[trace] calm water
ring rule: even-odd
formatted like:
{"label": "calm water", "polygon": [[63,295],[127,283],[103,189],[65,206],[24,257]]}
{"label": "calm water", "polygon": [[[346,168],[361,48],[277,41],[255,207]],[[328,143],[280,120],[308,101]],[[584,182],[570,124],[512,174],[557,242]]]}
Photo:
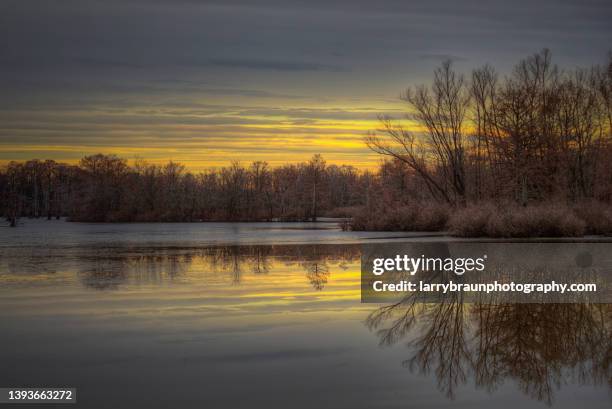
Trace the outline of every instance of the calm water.
{"label": "calm water", "polygon": [[[612,403],[612,308],[577,305],[531,305],[475,306],[450,298],[446,304],[385,306],[360,303],[360,256],[362,243],[394,237],[398,234],[342,232],[331,223],[177,224],[81,224],[27,220],[17,229],[0,227],[0,386],[77,387],[79,407],[216,408],[386,408],[427,407],[566,408],[609,408]],[[418,240],[444,240],[437,236]]]}

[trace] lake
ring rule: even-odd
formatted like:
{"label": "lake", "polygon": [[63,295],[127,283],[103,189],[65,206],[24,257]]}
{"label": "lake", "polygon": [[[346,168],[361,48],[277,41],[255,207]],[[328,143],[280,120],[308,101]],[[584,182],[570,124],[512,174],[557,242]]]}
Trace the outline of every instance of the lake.
{"label": "lake", "polygon": [[226,223],[90,224],[24,219],[18,228],[0,227],[0,321],[2,332],[0,387],[77,387],[77,406],[90,408],[133,407],[162,408],[430,408],[517,408],[609,408],[612,403],[612,310],[609,305],[534,304],[476,305],[453,300],[441,304],[399,305],[361,304],[360,299],[360,259],[363,243],[413,240],[432,241],[456,240],[437,235],[343,232],[333,223]]}

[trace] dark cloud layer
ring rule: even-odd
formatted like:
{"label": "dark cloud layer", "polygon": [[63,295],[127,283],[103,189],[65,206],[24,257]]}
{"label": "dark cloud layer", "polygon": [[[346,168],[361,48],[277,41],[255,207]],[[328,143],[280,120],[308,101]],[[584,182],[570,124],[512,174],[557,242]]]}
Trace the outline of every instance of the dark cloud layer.
{"label": "dark cloud layer", "polygon": [[[43,2],[30,0],[4,0],[0,6],[0,71],[8,84],[33,77],[50,82],[65,79],[157,80],[161,77],[188,80],[228,81],[232,85],[240,83],[240,88],[261,88],[243,84],[252,81],[272,88],[279,81],[278,73],[284,73],[286,80],[310,89],[313,82],[330,92],[337,86],[336,75],[362,88],[369,77],[384,77],[388,82],[423,78],[438,61],[447,58],[469,65],[491,63],[506,69],[519,58],[548,46],[559,62],[575,65],[588,64],[602,59],[612,42],[612,2],[605,0],[476,1],[430,0],[426,1],[306,0],[226,0],[222,1],[172,0],[48,0]],[[317,75],[299,77],[303,72]],[[256,78],[245,78],[251,72]]]}
{"label": "dark cloud layer", "polygon": [[340,67],[315,63],[311,63],[298,61],[278,61],[250,59],[214,59],[209,62],[216,66],[231,68],[239,68],[261,70],[286,71],[322,71],[343,72],[347,70]]}
{"label": "dark cloud layer", "polygon": [[[317,141],[342,129],[348,135],[350,124],[328,124],[329,128],[313,127],[310,136],[302,124],[358,117],[359,122],[375,119],[377,111],[387,110],[407,84],[429,80],[432,69],[444,59],[452,59],[459,70],[467,72],[474,67],[488,63],[507,73],[518,60],[545,47],[552,49],[554,61],[565,67],[586,66],[603,61],[612,44],[612,3],[608,0],[493,0],[487,1],[465,0],[215,0],[5,0],[0,3],[0,111],[4,121],[0,125],[0,146],[35,144],[42,139],[49,146],[74,124],[78,124],[83,146],[93,134],[99,147],[107,134],[109,147],[118,132],[125,139],[131,134],[124,121],[136,112],[150,112],[137,115],[143,125],[165,123],[170,107],[193,113],[202,105],[223,106],[222,112],[208,112],[201,122],[220,127],[207,129],[206,137],[222,136],[239,143],[249,136],[230,124],[273,134],[289,122],[301,127],[295,133]],[[153,125],[137,137],[161,133]],[[117,112],[122,118],[109,118],[99,112]],[[177,135],[182,133],[180,121],[173,121]],[[83,111],[89,113],[86,125],[82,122]],[[0,161],[11,159],[0,151]],[[167,108],[157,113],[151,107]],[[353,133],[351,137],[357,140],[361,134]],[[342,107],[351,111],[343,116]],[[51,125],[49,115],[57,117]],[[37,115],[46,112],[44,120]]]}

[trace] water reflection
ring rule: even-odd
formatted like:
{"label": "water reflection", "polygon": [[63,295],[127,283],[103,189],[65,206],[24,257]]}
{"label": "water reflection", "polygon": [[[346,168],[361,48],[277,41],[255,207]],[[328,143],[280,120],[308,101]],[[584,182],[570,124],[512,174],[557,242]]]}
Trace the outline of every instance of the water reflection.
{"label": "water reflection", "polygon": [[314,289],[320,291],[324,289],[330,276],[330,265],[336,265],[340,268],[345,268],[349,264],[358,262],[360,255],[359,245],[248,246],[236,245],[186,249],[167,248],[169,249],[131,248],[113,249],[111,254],[107,254],[107,250],[83,257],[80,261],[79,276],[83,284],[90,288],[101,290],[113,290],[128,282],[145,283],[157,283],[180,278],[188,272],[218,277],[222,276],[229,277],[234,284],[240,284],[244,274],[268,274],[277,264],[301,270]]}
{"label": "water reflection", "polygon": [[494,299],[489,303],[464,303],[461,295],[454,294],[435,304],[419,302],[413,298],[379,308],[368,317],[365,323],[376,332],[382,345],[389,345],[404,342],[411,348],[411,354],[402,364],[410,370],[425,375],[433,373],[436,378],[439,390],[452,400],[455,396],[457,387],[472,379],[476,387],[493,392],[506,381],[514,381],[522,392],[549,405],[553,403],[555,390],[570,382],[586,385],[607,385],[612,389],[612,304],[496,304]]}
{"label": "water reflection", "polygon": [[[26,249],[17,248],[3,253],[0,262],[0,278],[5,283],[4,324],[16,317],[8,334],[25,352],[6,351],[4,358],[29,371],[20,379],[28,379],[40,371],[39,352],[65,350],[65,357],[74,364],[63,371],[69,385],[72,379],[88,379],[78,371],[80,362],[91,362],[91,356],[102,356],[110,362],[128,361],[132,372],[112,370],[134,376],[153,373],[149,368],[159,365],[161,375],[169,371],[189,394],[213,383],[219,373],[226,373],[242,380],[258,380],[248,398],[274,395],[261,384],[274,385],[274,390],[293,390],[295,373],[320,382],[322,402],[329,403],[350,385],[357,400],[342,402],[337,407],[375,407],[379,398],[394,395],[394,408],[405,404],[404,397],[422,393],[430,405],[443,406],[438,399],[463,398],[480,406],[471,391],[458,393],[459,386],[470,384],[483,391],[494,392],[511,382],[530,398],[552,405],[557,390],[568,384],[597,385],[612,389],[612,307],[608,305],[562,304],[504,304],[494,299],[468,304],[460,293],[450,293],[432,304],[413,297],[384,307],[359,304],[359,263],[363,248],[357,244],[186,246],[149,247],[110,242],[103,246]],[[521,394],[498,393],[499,401],[509,405],[524,404]],[[384,345],[408,344],[409,348],[394,348],[389,356],[377,350],[376,341]],[[415,380],[418,374],[436,380],[440,393]],[[219,392],[221,402],[234,392],[216,386],[205,391],[209,395]],[[409,380],[393,372],[400,362],[414,375]],[[29,343],[23,342],[22,319],[30,319],[23,327],[32,332]],[[64,321],[71,330],[69,339],[56,323]],[[373,337],[361,323],[372,307],[376,309],[364,321],[377,337]],[[577,397],[590,396],[600,399],[600,392],[584,391]],[[53,325],[40,325],[45,314],[52,315]],[[440,254],[451,254],[445,244],[437,244]],[[161,377],[152,389],[161,390],[166,378]],[[142,361],[132,360],[135,349],[142,352]],[[49,280],[52,275],[67,278],[63,282]],[[326,406],[314,404],[294,393],[310,407]],[[296,359],[307,359],[313,366],[301,365]],[[28,276],[40,276],[36,283],[28,282]],[[33,356],[30,366],[20,357]],[[9,287],[18,278],[25,285]],[[151,285],[141,291],[133,286]],[[105,352],[93,351],[91,344]],[[93,372],[85,365],[84,374]],[[574,393],[572,386],[564,391]]]}
{"label": "water reflection", "polygon": [[[584,304],[506,304],[490,298],[483,302],[467,303],[461,293],[439,294],[438,303],[425,302],[417,297],[409,297],[399,302],[378,308],[367,317],[366,325],[376,333],[382,345],[408,344],[410,354],[401,364],[413,373],[435,377],[439,390],[450,399],[454,399],[460,386],[471,383],[478,389],[494,392],[505,383],[512,382],[527,396],[550,405],[554,402],[555,391],[567,384],[602,385],[612,389],[612,305]],[[79,274],[82,283],[91,289],[114,290],[129,282],[146,283],[161,283],[199,274],[207,283],[222,279],[234,285],[242,284],[247,276],[260,276],[276,272],[281,266],[293,272],[299,271],[314,290],[323,291],[334,269],[358,264],[361,251],[360,245],[313,245],[291,246],[220,246],[200,248],[169,248],[165,249],[131,248],[113,249],[112,254],[95,254],[88,258]],[[448,280],[436,271],[426,281]]]}

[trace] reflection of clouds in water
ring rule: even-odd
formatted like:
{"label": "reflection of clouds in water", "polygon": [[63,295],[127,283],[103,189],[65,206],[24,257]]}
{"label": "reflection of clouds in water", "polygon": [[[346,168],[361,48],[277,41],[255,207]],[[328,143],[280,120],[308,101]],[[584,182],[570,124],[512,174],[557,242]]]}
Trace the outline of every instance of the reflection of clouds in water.
{"label": "reflection of clouds in water", "polygon": [[127,278],[127,274],[120,264],[107,259],[98,259],[89,264],[89,267],[80,272],[80,276],[82,281],[85,286],[96,289],[103,290],[117,289]]}
{"label": "reflection of clouds in water", "polygon": [[331,271],[330,266],[336,265],[345,271],[348,263],[355,263],[360,257],[360,247],[356,245],[304,245],[298,246],[289,245],[285,246],[220,246],[201,248],[136,249],[132,248],[113,249],[112,254],[105,252],[82,257],[79,261],[79,275],[84,285],[98,289],[116,289],[122,284],[128,283],[145,284],[156,284],[188,277],[193,272],[210,278],[214,283],[224,278],[229,278],[233,284],[240,284],[244,275],[249,273],[259,275],[273,272],[280,267],[295,267],[296,271],[303,271],[314,289],[322,290],[328,281]]}
{"label": "reflection of clouds in water", "polygon": [[413,350],[412,355],[402,363],[411,370],[423,374],[435,373],[439,389],[452,399],[456,396],[456,388],[473,378],[476,387],[492,392],[508,380],[513,380],[524,394],[550,405],[554,402],[554,390],[573,380],[585,385],[609,385],[612,389],[612,305],[600,304],[526,304],[464,303],[460,295],[453,294],[436,304],[421,303],[413,298],[379,308],[369,316],[366,322],[370,329],[376,330],[381,344],[391,345],[403,341]]}

